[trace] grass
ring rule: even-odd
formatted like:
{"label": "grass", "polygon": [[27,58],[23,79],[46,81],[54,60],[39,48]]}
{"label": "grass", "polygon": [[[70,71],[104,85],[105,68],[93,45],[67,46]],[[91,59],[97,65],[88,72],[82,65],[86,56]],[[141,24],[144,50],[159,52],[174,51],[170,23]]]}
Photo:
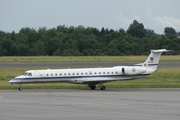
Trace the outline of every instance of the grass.
{"label": "grass", "polygon": [[[155,73],[149,76],[137,80],[127,81],[117,81],[106,83],[105,84],[107,88],[180,88],[180,68],[176,67],[175,68],[171,68],[167,67],[169,68],[159,68],[159,70]],[[85,56],[78,56],[74,57],[70,56],[28,56],[25,57],[19,56],[14,57],[10,56],[9,57],[5,56],[7,57],[0,57],[0,62],[4,63],[5,62],[140,62],[144,61],[147,57],[148,56]],[[21,74],[27,70],[32,69],[30,68],[0,68],[0,89],[17,89],[17,86],[12,86],[7,82],[11,79]],[[23,85],[24,90],[25,89],[36,89],[34,88],[41,89],[48,89],[69,88],[74,88],[78,89],[87,88],[87,85],[78,84],[62,83],[47,83],[45,84],[36,84],[30,85],[32,84]],[[161,56],[161,61],[168,62],[180,62],[180,55],[176,55],[178,56]]]}
{"label": "grass", "polygon": [[156,73],[152,74],[151,75],[138,80],[128,81],[123,81],[117,82],[119,81],[113,83],[109,83],[109,85],[114,87],[129,88],[179,88],[180,86],[180,75],[178,71],[180,71],[180,68],[160,68]]}
{"label": "grass", "polygon": [[[147,57],[148,56],[7,56],[1,56],[0,58],[0,62],[140,62],[144,61]],[[161,56],[161,61],[167,62],[170,61],[179,62],[180,60],[180,55],[172,56],[168,55],[170,56]]]}
{"label": "grass", "polygon": [[[169,68],[161,67],[163,68],[159,68],[157,72],[151,75],[140,79],[128,81],[117,81],[106,83],[105,84],[107,88],[180,88],[180,68],[177,67],[173,68]],[[8,83],[9,80],[21,74],[25,71],[31,68],[0,68],[0,89],[15,89],[19,88],[17,86],[13,86]],[[76,84],[64,83],[47,83],[43,84],[36,84],[30,85],[32,84],[23,85],[23,88],[26,89],[57,89],[66,88],[77,89],[88,88],[87,85]]]}

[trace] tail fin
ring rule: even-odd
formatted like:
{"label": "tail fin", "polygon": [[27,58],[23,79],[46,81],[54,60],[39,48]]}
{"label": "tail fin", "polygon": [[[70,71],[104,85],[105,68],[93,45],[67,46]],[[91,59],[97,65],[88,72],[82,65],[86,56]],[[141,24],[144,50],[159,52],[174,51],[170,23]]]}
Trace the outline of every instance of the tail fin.
{"label": "tail fin", "polygon": [[160,49],[158,50],[150,50],[151,52],[149,56],[147,58],[144,63],[137,64],[135,64],[139,66],[148,67],[153,69],[157,69],[158,64],[160,59],[161,54],[164,52],[167,52],[172,50]]}

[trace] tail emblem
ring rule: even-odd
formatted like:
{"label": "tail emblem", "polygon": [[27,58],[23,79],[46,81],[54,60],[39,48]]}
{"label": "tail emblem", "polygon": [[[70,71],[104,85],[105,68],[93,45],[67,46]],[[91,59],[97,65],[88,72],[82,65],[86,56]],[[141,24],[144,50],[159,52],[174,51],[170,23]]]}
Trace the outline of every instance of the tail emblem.
{"label": "tail emblem", "polygon": [[154,58],[152,57],[150,57],[150,63],[153,63]]}

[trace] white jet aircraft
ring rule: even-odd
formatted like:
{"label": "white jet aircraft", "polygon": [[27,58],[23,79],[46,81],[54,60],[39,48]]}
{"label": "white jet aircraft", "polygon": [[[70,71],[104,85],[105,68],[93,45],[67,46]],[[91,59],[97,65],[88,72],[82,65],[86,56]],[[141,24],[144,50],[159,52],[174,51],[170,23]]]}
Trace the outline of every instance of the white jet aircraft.
{"label": "white jet aircraft", "polygon": [[99,86],[101,90],[105,90],[106,87],[102,84],[104,83],[119,80],[128,80],[140,78],[144,77],[153,73],[157,70],[157,68],[159,61],[162,52],[167,52],[171,50],[162,49],[158,49],[160,50],[151,50],[151,52],[147,59],[146,59],[144,63],[141,63],[130,66],[117,66],[105,68],[90,68],[70,69],[52,69],[40,70],[29,70],[25,72],[25,73],[21,75],[16,77],[9,81],[12,85],[19,85],[19,89],[21,92],[22,88],[22,84],[35,83],[43,83],[62,82],[66,82],[80,84],[88,84],[88,85],[92,90],[96,89],[96,84],[99,84]]}

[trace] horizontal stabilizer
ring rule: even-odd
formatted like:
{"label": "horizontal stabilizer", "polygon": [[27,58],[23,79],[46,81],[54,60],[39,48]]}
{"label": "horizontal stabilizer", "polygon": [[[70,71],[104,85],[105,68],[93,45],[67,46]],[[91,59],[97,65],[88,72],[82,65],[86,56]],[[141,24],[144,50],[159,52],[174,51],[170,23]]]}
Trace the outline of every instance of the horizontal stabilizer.
{"label": "horizontal stabilizer", "polygon": [[150,51],[155,53],[164,52],[168,52],[173,50],[160,49],[158,50],[150,50]]}

